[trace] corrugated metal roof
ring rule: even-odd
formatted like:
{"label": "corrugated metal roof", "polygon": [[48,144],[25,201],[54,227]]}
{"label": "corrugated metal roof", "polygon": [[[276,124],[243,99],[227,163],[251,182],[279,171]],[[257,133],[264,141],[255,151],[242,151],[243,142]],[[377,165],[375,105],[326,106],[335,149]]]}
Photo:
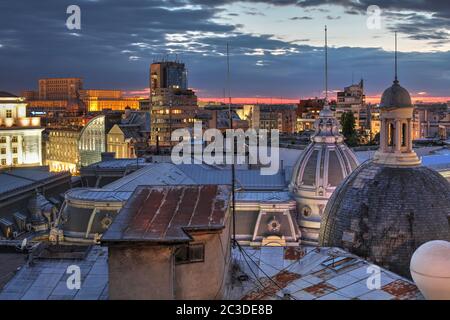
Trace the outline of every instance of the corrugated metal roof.
{"label": "corrugated metal roof", "polygon": [[138,186],[143,185],[186,185],[195,184],[196,182],[184,174],[184,172],[179,169],[179,166],[169,163],[156,163],[152,164],[149,164],[142,168],[126,176],[103,187],[103,189],[118,191],[134,191]]}
{"label": "corrugated metal roof", "polygon": [[31,168],[19,168],[10,170],[0,171],[0,195],[9,192],[22,189],[22,188],[45,182],[47,180],[63,176],[69,175],[69,172],[56,173],[48,171],[48,167],[35,167]]}
{"label": "corrugated metal roof", "polygon": [[202,185],[200,186],[158,186],[152,187],[144,186],[138,187],[118,215],[111,226],[102,238],[102,242],[129,241],[158,242],[185,242],[191,239],[187,232],[191,230],[216,230],[224,228],[229,205],[230,186]]}
{"label": "corrugated metal roof", "polygon": [[[152,163],[112,183],[105,186],[104,189],[119,191],[133,191],[138,185],[173,185],[216,184],[231,184],[231,169],[227,168],[219,168],[206,165],[186,164],[177,165],[170,163]],[[258,169],[249,170],[245,169],[237,169],[236,176],[237,186],[249,190],[282,190],[286,188],[284,174],[280,172],[274,175],[262,175]]]}

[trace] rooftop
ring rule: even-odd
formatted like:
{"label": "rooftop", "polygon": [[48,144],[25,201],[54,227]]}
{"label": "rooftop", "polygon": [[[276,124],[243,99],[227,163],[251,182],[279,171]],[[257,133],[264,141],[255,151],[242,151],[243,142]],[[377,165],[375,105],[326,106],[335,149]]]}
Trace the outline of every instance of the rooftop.
{"label": "rooftop", "polygon": [[[228,299],[259,300],[279,300],[285,298],[293,300],[406,300],[424,299],[414,283],[387,270],[375,266],[364,260],[341,249],[335,248],[289,247],[243,247],[241,251],[237,249],[233,249],[233,257],[239,267],[238,274],[248,276],[249,280],[239,282],[230,289]],[[374,274],[371,270],[378,270],[381,282],[379,288],[368,288],[368,278]]]}
{"label": "rooftop", "polygon": [[198,230],[219,230],[224,228],[229,205],[230,187],[222,185],[197,185],[195,186],[142,186],[138,187],[119,213],[110,227],[102,238],[102,242],[130,241],[168,243],[190,241],[189,231]]}
{"label": "rooftop", "polygon": [[43,166],[41,167],[15,168],[10,170],[6,170],[0,171],[0,198],[4,196],[8,193],[14,192],[29,191],[26,188],[36,187],[43,183],[56,179],[70,175],[68,172],[64,172],[56,173],[48,171],[48,167]]}
{"label": "rooftop", "polygon": [[[3,288],[0,292],[0,300],[104,300],[108,298],[108,280],[107,249],[99,246],[94,246],[85,259],[36,259],[32,265],[26,264],[17,271],[14,276]],[[80,289],[68,289],[66,281],[71,274],[66,272],[71,264],[80,267],[83,281]],[[0,254],[0,261],[3,259]]]}
{"label": "rooftop", "polygon": [[0,91],[0,98],[17,98],[17,96],[8,92],[2,91]]}
{"label": "rooftop", "polygon": [[[363,300],[367,299],[396,300],[423,299],[416,286],[410,281],[380,267],[381,284],[379,288],[368,289],[367,282],[370,275],[368,267],[375,267],[366,261],[343,250],[334,248],[290,247],[263,247],[259,248],[243,247],[243,253],[238,248],[232,249],[232,257],[238,266],[238,271],[234,271],[233,277],[248,275],[248,279],[240,277],[229,290],[226,299],[242,299],[246,300],[267,299],[284,299],[288,294],[291,300],[320,300],[339,299],[348,300],[352,299]],[[14,299],[27,300],[103,300],[108,299],[108,251],[107,247],[93,246],[84,259],[36,259],[32,265],[25,264],[0,291],[0,300]],[[79,266],[82,274],[81,289],[67,289],[67,268],[72,265]]]}

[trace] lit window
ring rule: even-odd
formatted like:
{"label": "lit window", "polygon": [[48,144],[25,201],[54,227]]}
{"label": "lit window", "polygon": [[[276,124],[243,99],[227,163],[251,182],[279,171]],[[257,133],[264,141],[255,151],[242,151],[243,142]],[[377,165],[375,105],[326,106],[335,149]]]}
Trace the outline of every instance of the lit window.
{"label": "lit window", "polygon": [[204,244],[192,244],[190,245],[183,245],[177,248],[175,252],[175,263],[178,264],[190,263],[199,262],[203,262],[204,260]]}

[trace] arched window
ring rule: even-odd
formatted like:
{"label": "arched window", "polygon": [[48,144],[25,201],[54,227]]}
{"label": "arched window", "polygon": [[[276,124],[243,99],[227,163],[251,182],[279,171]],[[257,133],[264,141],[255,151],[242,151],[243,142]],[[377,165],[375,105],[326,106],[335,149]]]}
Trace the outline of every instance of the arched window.
{"label": "arched window", "polygon": [[401,144],[402,146],[406,146],[406,141],[407,127],[406,123],[403,123],[402,126],[402,144]]}
{"label": "arched window", "polygon": [[388,146],[394,146],[395,129],[395,127],[393,123],[389,123],[388,130],[389,128],[388,137]]}

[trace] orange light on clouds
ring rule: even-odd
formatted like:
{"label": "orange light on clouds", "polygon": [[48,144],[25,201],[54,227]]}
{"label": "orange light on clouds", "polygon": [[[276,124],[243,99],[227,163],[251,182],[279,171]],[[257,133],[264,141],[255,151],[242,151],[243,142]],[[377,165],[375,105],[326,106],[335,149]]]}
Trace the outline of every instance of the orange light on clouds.
{"label": "orange light on clouds", "polygon": [[[232,97],[232,103],[241,104],[298,104],[300,99],[313,99],[316,97],[289,98],[272,97]],[[445,103],[450,101],[450,96],[428,96],[427,92],[423,91],[419,92],[412,96],[413,103],[421,102],[428,103]],[[199,97],[197,98],[201,102],[216,102],[228,103],[228,98],[218,97],[202,97],[201,94],[202,90],[197,89],[193,89]],[[149,94],[149,88],[144,88],[142,89],[132,90],[123,92],[125,96],[131,96],[135,97],[148,98]],[[367,103],[378,104],[381,98],[381,95],[369,95],[365,97]],[[336,100],[331,95],[330,100]]]}
{"label": "orange light on clouds", "polygon": [[[420,92],[415,95],[411,96],[413,103],[421,102],[426,103],[445,103],[450,101],[450,96],[426,96],[427,92]],[[377,104],[381,101],[381,97],[382,96],[379,95],[375,96],[366,96],[366,102],[368,103]]]}
{"label": "orange light on clouds", "polygon": [[[257,97],[232,97],[232,103],[241,104],[295,104],[299,103],[299,99],[285,98],[277,98]],[[228,98],[203,97],[199,97],[198,100],[202,102],[217,102],[228,103]]]}

